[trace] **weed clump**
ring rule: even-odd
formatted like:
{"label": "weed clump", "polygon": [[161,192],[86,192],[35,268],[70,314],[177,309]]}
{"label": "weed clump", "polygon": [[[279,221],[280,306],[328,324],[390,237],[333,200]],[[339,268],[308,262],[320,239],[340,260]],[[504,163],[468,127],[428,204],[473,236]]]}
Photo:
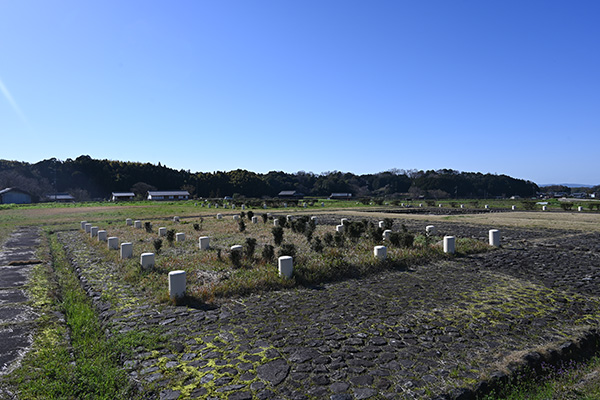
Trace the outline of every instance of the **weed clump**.
{"label": "weed clump", "polygon": [[275,252],[274,253],[274,248],[272,245],[266,244],[263,248],[262,253],[261,255],[264,261],[269,262],[273,260]]}
{"label": "weed clump", "polygon": [[157,238],[159,239],[153,239],[153,244],[155,251],[156,254],[160,254],[162,245],[162,239]]}
{"label": "weed clump", "polygon": [[294,244],[290,243],[284,243],[280,248],[278,253],[278,257],[284,256],[288,256],[295,257],[296,253],[296,248]]}
{"label": "weed clump", "polygon": [[175,230],[173,229],[169,229],[166,233],[166,238],[170,246],[173,246],[173,243],[175,239]]}
{"label": "weed clump", "polygon": [[282,227],[281,226],[277,226],[272,229],[272,233],[274,238],[274,241],[275,245],[280,246],[283,241],[283,236],[284,232]]}

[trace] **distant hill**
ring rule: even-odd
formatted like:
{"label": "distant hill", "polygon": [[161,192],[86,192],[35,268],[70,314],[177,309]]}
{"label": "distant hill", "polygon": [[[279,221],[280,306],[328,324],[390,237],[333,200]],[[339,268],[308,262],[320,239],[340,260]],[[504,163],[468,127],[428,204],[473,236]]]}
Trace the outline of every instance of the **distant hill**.
{"label": "distant hill", "polygon": [[581,184],[567,183],[560,183],[556,184],[540,184],[539,187],[556,186],[565,186],[570,188],[574,188],[581,187],[591,188],[598,185]]}
{"label": "distant hill", "polygon": [[227,172],[191,172],[187,170],[177,170],[158,164],[93,159],[83,154],[75,159],[59,160],[53,158],[32,164],[16,161],[0,160],[0,187],[18,187],[41,199],[46,193],[68,192],[78,200],[99,199],[108,199],[112,192],[134,192],[140,199],[149,189],[168,190],[181,189],[189,191],[192,196],[217,198],[225,196],[261,198],[266,197],[275,197],[282,191],[294,190],[309,196],[328,196],[332,193],[351,193],[353,198],[418,198],[423,197],[435,199],[452,198],[482,198],[505,197],[516,195],[527,197],[534,195],[540,189],[535,183],[502,175],[473,172],[461,172],[450,169],[421,171],[413,170],[393,170],[371,174],[357,175],[352,173],[336,171],[318,174],[302,172],[288,173],[277,171],[262,174],[240,169]]}

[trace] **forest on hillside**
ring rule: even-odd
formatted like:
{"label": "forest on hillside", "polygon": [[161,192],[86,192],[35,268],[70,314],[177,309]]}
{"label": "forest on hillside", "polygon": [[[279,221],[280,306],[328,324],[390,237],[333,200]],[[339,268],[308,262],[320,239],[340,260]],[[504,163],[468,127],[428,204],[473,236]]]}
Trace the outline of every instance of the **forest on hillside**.
{"label": "forest on hillside", "polygon": [[417,198],[421,196],[428,198],[488,198],[513,196],[530,197],[540,190],[535,183],[503,175],[462,172],[450,169],[421,171],[413,170],[393,170],[371,174],[358,175],[348,172],[333,171],[318,174],[301,171],[294,173],[275,171],[261,174],[241,169],[225,172],[191,172],[187,170],[177,170],[158,164],[93,159],[83,154],[75,159],[59,160],[53,158],[34,163],[0,160],[0,188],[15,187],[28,192],[38,199],[49,193],[69,192],[79,201],[95,199],[108,199],[112,192],[132,191],[142,197],[147,190],[188,190],[193,197],[216,198],[227,196],[255,198],[276,197],[283,190],[295,190],[307,196],[328,196],[332,193],[352,193],[353,197]]}

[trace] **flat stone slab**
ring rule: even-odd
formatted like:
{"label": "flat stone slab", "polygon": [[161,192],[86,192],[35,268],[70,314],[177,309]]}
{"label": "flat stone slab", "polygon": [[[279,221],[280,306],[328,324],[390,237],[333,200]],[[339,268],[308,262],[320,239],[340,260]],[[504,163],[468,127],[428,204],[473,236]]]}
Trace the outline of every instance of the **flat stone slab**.
{"label": "flat stone slab", "polygon": [[0,375],[10,372],[12,364],[20,358],[31,345],[32,341],[31,328],[28,326],[13,326],[9,327],[0,328]]}
{"label": "flat stone slab", "polygon": [[0,306],[7,304],[12,304],[24,302],[28,300],[27,296],[26,296],[24,291],[20,289],[6,289],[4,290],[0,290]]}
{"label": "flat stone slab", "polygon": [[10,266],[3,265],[5,266],[0,266],[0,288],[11,288],[23,286],[27,283],[28,279],[28,275],[32,268],[30,265]]}

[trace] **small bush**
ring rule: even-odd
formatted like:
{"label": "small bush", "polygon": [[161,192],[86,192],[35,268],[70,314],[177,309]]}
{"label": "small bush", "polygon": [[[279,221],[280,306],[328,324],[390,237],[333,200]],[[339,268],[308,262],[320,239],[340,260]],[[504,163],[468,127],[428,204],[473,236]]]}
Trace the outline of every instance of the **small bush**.
{"label": "small bush", "polygon": [[315,237],[311,244],[311,249],[316,252],[319,253],[320,253],[323,251],[324,247],[322,242],[320,238],[319,237]]}
{"label": "small bush", "polygon": [[568,211],[572,210],[573,206],[573,203],[567,202],[562,202],[561,201],[560,206],[564,211]]}
{"label": "small bush", "polygon": [[383,229],[386,230],[391,230],[394,222],[392,218],[385,218],[383,219],[384,225]]}
{"label": "small bush", "polygon": [[523,201],[521,202],[524,209],[530,211],[535,209],[536,207],[536,202],[534,201]]}
{"label": "small bush", "polygon": [[324,234],[323,239],[324,244],[329,247],[333,246],[334,241],[333,234],[330,232],[328,232]]}
{"label": "small bush", "polygon": [[293,220],[291,223],[291,228],[293,232],[303,234],[306,230],[306,222],[302,219],[296,219],[298,220]]}
{"label": "small bush", "polygon": [[268,220],[268,216],[267,213],[264,213],[261,215],[263,222],[264,223],[266,224]]}
{"label": "small bush", "polygon": [[435,206],[435,201],[431,200],[426,200],[426,202],[427,206],[431,207]]}
{"label": "small bush", "polygon": [[273,260],[274,256],[274,247],[271,245],[268,244],[264,246],[262,252],[262,257],[265,261],[269,262]]}
{"label": "small bush", "polygon": [[247,214],[248,219],[251,220],[252,220],[252,218],[254,215],[253,211],[248,211]]}
{"label": "small bush", "polygon": [[278,257],[284,256],[288,256],[295,257],[296,253],[296,249],[294,244],[290,243],[284,243],[280,248],[278,252]]}
{"label": "small bush", "polygon": [[230,251],[229,256],[231,262],[233,266],[237,268],[241,267],[241,261],[242,255],[240,251]]}
{"label": "small bush", "polygon": [[315,222],[311,221],[312,223],[307,224],[306,227],[304,234],[308,242],[310,243],[312,239],[312,237],[314,233],[316,228],[314,223]]}
{"label": "small bush", "polygon": [[333,236],[334,242],[337,247],[343,247],[345,243],[345,237],[342,233],[338,232],[336,232]]}
{"label": "small bush", "polygon": [[154,239],[153,242],[153,244],[156,254],[160,254],[161,249],[162,245],[162,239]]}
{"label": "small bush", "polygon": [[240,219],[238,222],[238,227],[240,232],[244,232],[246,229],[246,225],[243,219]]}
{"label": "small bush", "polygon": [[217,249],[217,258],[220,262],[222,259],[222,251],[219,247],[219,249]]}
{"label": "small bush", "polygon": [[275,245],[280,246],[283,241],[283,237],[284,231],[282,227],[280,226],[275,226],[274,228],[273,226],[272,232],[274,239],[274,241]]}
{"label": "small bush", "polygon": [[144,225],[146,232],[151,233],[152,233],[152,226],[151,222],[145,222]]}
{"label": "small bush", "polygon": [[370,240],[375,243],[379,243],[382,239],[383,231],[383,229],[376,226],[372,224],[370,224],[368,228],[368,229],[367,233]]}
{"label": "small bush", "polygon": [[252,259],[254,255],[257,242],[258,241],[254,238],[246,238],[246,240],[244,246],[244,253],[247,259]]}
{"label": "small bush", "polygon": [[240,214],[240,218],[243,219],[245,218],[246,214],[244,211],[241,211]]}
{"label": "small bush", "polygon": [[358,241],[364,232],[365,233],[366,228],[363,222],[351,222],[346,226],[346,230],[350,239],[355,242],[359,242]]}
{"label": "small bush", "polygon": [[166,234],[166,238],[170,246],[173,246],[173,244],[175,237],[175,233],[176,233],[174,229],[169,229],[171,230],[167,230]]}
{"label": "small bush", "polygon": [[389,239],[391,244],[395,246],[407,248],[412,247],[414,242],[414,235],[407,232],[391,232]]}
{"label": "small bush", "polygon": [[288,227],[287,218],[284,216],[279,216],[278,218],[280,228],[281,227]]}

